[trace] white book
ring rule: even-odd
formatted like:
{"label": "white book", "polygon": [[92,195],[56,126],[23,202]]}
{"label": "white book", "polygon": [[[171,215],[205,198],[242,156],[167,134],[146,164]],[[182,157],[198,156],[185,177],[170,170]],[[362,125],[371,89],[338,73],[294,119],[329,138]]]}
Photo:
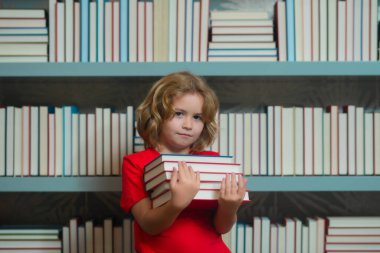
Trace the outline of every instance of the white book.
{"label": "white book", "polygon": [[373,148],[374,150],[374,175],[380,175],[380,112],[374,112],[373,120],[374,122],[373,126],[374,128]]}
{"label": "white book", "polygon": [[331,151],[331,146],[330,139],[331,141],[330,134],[330,122],[331,116],[330,118],[330,113],[326,112],[324,112],[324,116],[323,133],[323,174],[326,175],[330,175],[331,173],[331,157],[330,159]]}
{"label": "white book", "polygon": [[199,60],[203,62],[207,61],[207,50],[209,39],[209,32],[208,34],[209,28],[209,16],[210,4],[210,0],[203,0],[201,1],[200,22],[200,46],[199,44],[200,55]]}
{"label": "white book", "polygon": [[261,230],[261,224],[262,226],[261,218],[259,217],[253,217],[253,253],[261,253],[261,241],[262,243],[261,235],[262,237]]}
{"label": "white book", "polygon": [[120,160],[120,114],[118,113],[112,113],[111,116],[111,147],[112,165],[111,174],[114,175],[120,175],[120,169],[121,165]]}
{"label": "white book", "polygon": [[278,252],[280,252],[284,249],[286,248],[286,230],[284,225],[278,225],[277,231],[278,235],[277,233],[278,243],[277,241]]}
{"label": "white book", "polygon": [[103,226],[94,226],[94,253],[105,253],[104,250],[104,230]]}
{"label": "white book", "polygon": [[114,226],[113,229],[113,245],[112,243],[113,251],[115,253],[123,253],[123,243],[124,245],[123,236],[123,230],[122,226]]}
{"label": "white book", "polygon": [[329,227],[336,227],[355,228],[379,228],[380,226],[380,217],[376,216],[328,216],[327,218]]}
{"label": "white book", "polygon": [[48,119],[48,143],[48,175],[51,176],[55,176],[55,145],[56,147],[55,140],[56,136],[55,135],[55,114],[49,112]]}
{"label": "white book", "polygon": [[286,246],[286,252],[295,252],[296,246],[295,244],[296,240],[296,226],[295,221],[291,218],[285,218],[285,228]]}
{"label": "white book", "polygon": [[82,176],[87,176],[87,115],[85,114],[80,114],[79,117],[79,175]]}
{"label": "white book", "polygon": [[[286,16],[286,5],[285,1],[277,1],[277,5],[275,6],[276,10],[277,20],[277,39],[279,56],[278,59],[280,61],[287,61],[287,45]],[[273,30],[273,27],[268,27]]]}
{"label": "white book", "polygon": [[31,106],[30,109],[30,175],[33,176],[38,176],[39,174],[39,121],[39,108],[36,106]]}
{"label": "white book", "polygon": [[56,47],[55,49],[56,43],[56,18],[56,6],[57,0],[49,0],[49,36],[49,62],[55,62],[56,60]]}
{"label": "white book", "polygon": [[[14,161],[13,174],[10,174],[13,172],[6,170],[6,172],[7,176],[12,175],[17,176],[21,176],[22,174],[22,112],[21,108],[15,106],[14,111],[14,128],[13,132],[14,136],[14,144],[13,142],[14,149],[13,153],[14,157]],[[6,151],[9,152],[9,150]],[[10,173],[9,175],[7,174]]]}
{"label": "white book", "polygon": [[103,109],[101,108],[96,108],[95,113],[95,135],[95,147],[96,151],[95,155],[96,163],[96,167],[95,172],[96,170],[96,175],[103,175],[104,171],[103,170],[103,151],[104,153],[103,146],[104,146],[103,139],[104,139],[103,134]]}
{"label": "white book", "polygon": [[241,223],[237,223],[236,235],[237,239],[236,248],[236,253],[244,253],[245,251],[245,224]]}
{"label": "white book", "polygon": [[313,129],[314,127],[313,136],[313,145],[314,143],[313,152],[313,157],[314,162],[313,167],[313,175],[323,175],[323,116],[323,109],[320,107],[314,107],[313,110]]}
{"label": "white book", "polygon": [[45,18],[45,11],[42,9],[0,9],[0,18]]}
{"label": "white book", "polygon": [[185,60],[185,51],[186,21],[186,0],[178,0],[177,3],[177,54],[177,62],[184,62]]}
{"label": "white book", "polygon": [[78,253],[86,253],[86,248],[85,241],[86,243],[85,232],[86,234],[85,227],[83,225],[79,225],[78,228]]}
{"label": "white book", "polygon": [[354,0],[346,0],[346,21],[345,19],[346,25],[346,61],[353,61],[354,57]]}
{"label": "white book", "polygon": [[339,153],[339,136],[338,127],[339,117],[338,106],[334,105],[329,106],[330,114],[330,173],[328,174],[334,175],[338,175]]}
{"label": "white book", "polygon": [[236,122],[235,129],[235,162],[239,164],[243,164],[243,157],[244,149],[243,151],[244,143],[244,138],[243,119],[243,114],[241,113],[236,113],[235,116],[235,124]]}
{"label": "white book", "polygon": [[346,1],[338,1],[337,28],[337,60],[340,61],[345,61],[347,60],[346,55],[346,6]]}
{"label": "white book", "polygon": [[120,2],[114,1],[112,2],[113,6],[113,28],[112,26],[113,32],[113,62],[120,62]]}
{"label": "white book", "polygon": [[65,62],[73,62],[74,50],[74,0],[65,0],[65,48],[66,46],[65,53]]}
{"label": "white book", "polygon": [[311,32],[311,60],[314,61],[320,61],[320,28],[320,0],[312,0],[311,3]]}
{"label": "white book", "polygon": [[348,175],[347,156],[347,114],[345,113],[339,113],[339,129],[338,131],[339,135],[338,150],[338,154],[339,158],[338,159],[339,163],[338,174],[341,175]]}
{"label": "white book", "polygon": [[244,235],[244,246],[245,252],[252,252],[253,248],[253,239],[252,241],[253,235],[253,229],[252,225],[246,224],[244,224],[244,230],[245,228]]}
{"label": "white book", "polygon": [[374,120],[373,113],[364,112],[364,151],[365,149],[364,158],[365,163],[364,168],[364,175],[374,175],[374,162],[373,153],[374,149],[373,142],[374,138],[373,133],[373,124]]}
{"label": "white book", "polygon": [[0,46],[0,53],[1,55],[10,56],[34,56],[32,55],[39,56],[46,56],[48,53],[48,48],[46,43],[1,43]]}
{"label": "white book", "polygon": [[274,129],[274,134],[273,138],[274,146],[274,175],[278,176],[282,175],[283,171],[282,164],[282,152],[281,148],[282,132],[281,133],[282,125],[282,120],[281,116],[282,106],[274,106],[274,123],[273,121]]}
{"label": "white book", "polygon": [[73,113],[72,116],[72,126],[71,139],[72,147],[71,151],[72,167],[72,176],[78,176],[80,175],[79,170],[80,157],[79,148],[79,114],[77,113]]}
{"label": "white book", "polygon": [[354,0],[354,5],[353,12],[354,10],[353,25],[353,60],[356,61],[361,61],[362,53],[362,49],[361,51],[362,45],[361,46],[362,40],[362,24],[361,26],[362,18],[362,9],[361,3],[362,5],[362,0]]}
{"label": "white book", "polygon": [[191,62],[193,57],[192,53],[193,43],[193,4],[194,0],[186,0],[185,3],[185,13],[186,11],[185,18],[185,61],[187,62]]}
{"label": "white book", "polygon": [[133,252],[132,247],[132,220],[129,218],[124,218],[123,221],[122,225],[123,229],[123,235],[124,253],[131,253]]}
{"label": "white book", "polygon": [[119,151],[120,155],[119,160],[119,164],[122,165],[124,155],[128,154],[127,153],[127,117],[126,113],[120,113],[120,117],[119,119],[120,123],[119,130],[119,144],[120,142]]}
{"label": "white book", "polygon": [[235,222],[232,227],[230,231],[230,248],[232,252],[236,252],[237,240],[237,223]]}
{"label": "white book", "polygon": [[267,158],[268,156],[267,161],[268,161],[267,166],[268,173],[267,175],[273,176],[274,174],[274,131],[274,106],[268,106],[267,109],[267,153],[268,151]]}
{"label": "white book", "polygon": [[103,232],[104,238],[104,253],[112,253],[113,251],[113,222],[111,218],[105,218],[103,222],[103,226],[104,234]]}
{"label": "white book", "polygon": [[72,117],[74,110],[75,109],[71,106],[64,106],[62,107],[63,115],[63,176],[71,176],[72,174]]}
{"label": "white book", "polygon": [[81,48],[80,43],[81,38],[80,23],[80,3],[78,2],[74,2],[74,26],[73,37],[74,35],[73,42],[73,61],[76,62],[80,62],[80,57],[81,51],[80,53]]}
{"label": "white book", "polygon": [[235,113],[228,113],[228,155],[234,157],[234,162],[236,162],[235,156],[236,150],[236,142],[235,134],[236,120]]}
{"label": "white book", "polygon": [[337,41],[337,4],[338,6],[337,0],[329,0],[328,3],[328,14],[327,12],[328,18],[328,61],[336,61],[337,59],[337,49],[336,45]]}
{"label": "white book", "polygon": [[6,109],[4,108],[0,108],[0,176],[4,176],[6,175],[5,171],[6,172],[6,148]]}
{"label": "white book", "polygon": [[96,27],[96,2],[90,2],[89,5],[89,58],[90,62],[95,62],[97,61],[96,56],[97,49],[96,44],[97,46],[96,39],[97,30]]}
{"label": "white book", "polygon": [[[199,162],[195,161],[193,162],[186,162],[187,165],[192,167],[193,171],[198,171],[201,173],[218,173],[231,174],[229,173],[241,174],[243,173],[242,168],[240,164],[232,163],[226,163],[215,161],[217,162]],[[145,170],[144,177],[144,181],[147,182],[152,179],[163,173],[168,172],[172,172],[174,167],[178,169],[178,161],[165,161],[148,170]]]}
{"label": "white book", "polygon": [[362,49],[362,61],[369,61],[370,59],[370,29],[371,31],[370,25],[370,4],[371,0],[362,0],[362,24],[361,22],[362,28],[362,39],[361,43]]}
{"label": "white book", "polygon": [[213,27],[212,30],[212,34],[216,35],[219,34],[242,35],[245,34],[273,34],[273,27],[260,26],[254,27],[230,27],[226,26],[226,27],[219,26],[217,27]]}
{"label": "white book", "polygon": [[260,175],[260,128],[259,113],[250,113],[251,119],[251,125],[250,134],[248,135],[243,135],[245,136],[245,140],[250,140],[249,144],[250,150],[251,151],[249,156],[251,159],[251,175]]}
{"label": "white book", "polygon": [[22,106],[22,176],[30,176],[30,106]]}
{"label": "white book", "polygon": [[309,228],[308,235],[308,241],[309,248],[308,252],[311,253],[317,253],[317,223],[315,219],[311,218],[307,218],[308,228]]}
{"label": "white book", "polygon": [[35,18],[37,19],[31,18],[21,18],[23,19],[17,18],[3,18],[5,19],[0,19],[0,27],[3,28],[24,28],[29,27],[33,28],[40,27],[46,27],[46,19],[44,18]]}
{"label": "white book", "polygon": [[302,248],[301,252],[304,253],[309,253],[309,227],[306,225],[302,225]]}
{"label": "white book", "polygon": [[177,59],[176,49],[177,47],[177,1],[169,1],[169,29],[168,47],[169,53],[169,62],[175,62]]}
{"label": "white book", "polygon": [[269,19],[269,13],[265,11],[252,11],[240,10],[242,11],[236,10],[215,10],[210,12],[210,18],[211,20],[215,20],[219,19],[228,20],[233,19],[231,20],[242,19],[246,19],[250,20],[255,19]]}
{"label": "white book", "polygon": [[226,50],[231,49],[229,50],[244,49],[249,50],[249,49],[253,50],[262,49],[276,49],[276,45],[275,42],[257,42],[253,43],[247,42],[233,42],[235,43],[229,42],[210,42],[209,45],[209,50],[213,49],[222,49]]}
{"label": "white book", "polygon": [[104,108],[103,111],[103,163],[103,175],[107,176],[111,175],[112,167],[111,137],[111,109],[109,108]]}
{"label": "white book", "polygon": [[65,9],[65,3],[59,2],[57,2],[56,5],[56,13],[55,11],[56,18],[55,22],[56,26],[56,35],[55,40],[56,44],[55,47],[55,58],[56,62],[65,62],[65,55],[66,57],[65,48],[66,50],[65,41],[65,13],[64,15]]}
{"label": "white book", "polygon": [[266,140],[267,134],[267,117],[266,113],[260,113],[259,122],[260,120],[260,137],[259,135],[260,141],[260,175],[268,175],[267,162],[267,138]]}
{"label": "white book", "polygon": [[357,147],[355,138],[356,132],[356,109],[354,105],[348,105],[347,107],[346,105],[347,121],[347,159],[348,175],[356,175],[356,147]]}
{"label": "white book", "polygon": [[314,151],[313,138],[314,133],[313,132],[313,108],[311,107],[304,107],[304,153],[303,151],[304,157],[304,175],[308,175],[309,176],[313,175],[314,168],[313,165],[313,155]]}
{"label": "white book", "polygon": [[39,109],[39,135],[38,133],[39,139],[39,175],[44,176],[48,176],[48,165],[49,157],[48,153],[49,141],[49,126],[48,122],[49,120],[48,107],[46,106],[40,106]]}
{"label": "white book", "polygon": [[379,244],[380,242],[380,237],[378,236],[370,236],[350,235],[326,235],[326,244],[335,243],[360,243]]}
{"label": "white book", "polygon": [[48,62],[48,57],[47,55],[43,56],[37,56],[31,55],[33,56],[0,56],[0,62],[3,63],[15,63],[19,62],[23,63],[42,62]]}
{"label": "white book", "polygon": [[303,61],[304,59],[304,39],[303,41],[304,33],[304,23],[302,19],[303,14],[303,10],[302,6],[303,6],[302,0],[294,0],[294,9],[295,29],[295,43],[296,57],[296,61]]}
{"label": "white book", "polygon": [[223,155],[228,155],[228,114],[224,113],[220,113],[219,118],[219,154],[225,156]]}
{"label": "white book", "polygon": [[113,51],[112,53],[113,47],[113,10],[112,12],[113,6],[113,2],[105,2],[105,9],[104,32],[104,38],[105,58],[105,62],[112,62],[113,56]]}
{"label": "white book", "polygon": [[225,35],[217,34],[211,34],[211,41],[214,42],[252,42],[273,42],[274,40],[273,34],[264,34],[242,35],[239,36],[226,34]]}
{"label": "white book", "polygon": [[145,62],[146,58],[146,40],[145,25],[146,19],[145,14],[146,16],[145,5],[145,1],[137,1],[137,61],[140,62]]}
{"label": "white book", "polygon": [[150,1],[146,1],[145,25],[146,25],[145,40],[145,47],[146,53],[145,51],[146,62],[153,62],[153,3]]}
{"label": "white book", "polygon": [[1,28],[0,31],[0,35],[4,36],[5,35],[32,35],[34,36],[39,35],[41,36],[46,35],[44,36],[48,35],[48,29],[45,27],[40,27],[38,28]]}
{"label": "white book", "polygon": [[87,114],[87,175],[89,176],[93,176],[97,175],[96,170],[97,158],[96,151],[97,153],[96,144],[96,136],[95,138],[96,130],[96,123],[95,114],[91,113]]}
{"label": "white book", "polygon": [[295,253],[302,253],[302,240],[303,236],[302,231],[302,221],[300,219],[296,218],[294,218],[295,222],[295,239],[296,237],[295,244]]}
{"label": "white book", "polygon": [[355,235],[362,236],[378,236],[380,232],[380,228],[376,227],[372,228],[373,227],[366,228],[368,227],[356,227],[352,228],[340,227],[328,227],[327,229],[327,233],[328,235],[347,236],[347,235],[351,236]]}
{"label": "white book", "polygon": [[271,228],[271,223],[268,217],[261,217],[261,247],[262,253],[270,253],[270,249],[271,245],[270,246]]}
{"label": "white book", "polygon": [[86,253],[94,253],[94,224],[92,220],[89,220],[85,222],[85,243]]}
{"label": "white book", "polygon": [[270,227],[270,253],[277,253],[278,245],[278,237],[277,239],[278,229],[277,224],[271,224]]}
{"label": "white book", "polygon": [[295,175],[303,175],[304,173],[304,154],[303,156],[304,150],[304,137],[303,116],[303,108],[301,107],[294,107],[294,139],[294,153],[293,151],[294,159],[294,171]]}
{"label": "white book", "polygon": [[71,218],[69,221],[69,252],[72,253],[77,253],[78,251],[78,219],[76,218]]}
{"label": "white book", "polygon": [[13,106],[7,106],[6,109],[6,161],[6,175],[9,176],[13,176],[14,172],[14,143],[15,131],[14,133],[15,127],[15,107]]}
{"label": "white book", "polygon": [[55,176],[62,176],[63,174],[63,112],[61,107],[56,107],[55,110]]}
{"label": "white book", "polygon": [[138,37],[137,28],[137,23],[138,25],[137,18],[138,9],[137,6],[137,0],[129,0],[129,61],[132,62],[136,62],[137,60],[137,35]]}
{"label": "white book", "polygon": [[105,16],[104,12],[105,6],[104,8],[105,1],[103,0],[98,0],[96,1],[97,5],[96,14],[97,34],[96,38],[97,44],[97,62],[104,62],[104,53],[105,49],[104,49],[105,29],[104,24],[105,20]]}
{"label": "white book", "polygon": [[355,144],[356,157],[355,162],[356,160],[356,175],[364,175],[364,108],[362,107],[356,107],[355,118],[355,127],[356,131],[355,136],[355,140],[356,146]]}
{"label": "white book", "polygon": [[201,9],[200,7],[201,1],[198,1],[194,0],[193,7],[193,16],[192,21],[193,19],[192,32],[192,59],[189,61],[197,62],[199,61],[200,55],[200,29],[201,31],[200,24],[200,15]]}
{"label": "white book", "polygon": [[376,0],[371,0],[370,3],[370,15],[369,13],[370,21],[370,57],[369,55],[370,61],[377,61],[378,59],[378,29],[377,31],[378,23],[378,1]]}
{"label": "white book", "polygon": [[325,218],[317,217],[316,218],[317,232],[316,247],[317,245],[316,252],[317,253],[324,253],[325,241],[326,222]]}
{"label": "white book", "polygon": [[327,34],[328,28],[327,10],[327,6],[328,0],[319,0],[319,8],[320,6],[319,13],[319,23],[319,39],[320,39],[319,43],[320,49],[319,48],[320,55],[319,60],[322,61],[327,61],[328,53],[328,38]]}
{"label": "white book", "polygon": [[133,153],[133,139],[134,135],[133,131],[134,127],[134,111],[133,106],[127,106],[127,154],[129,154]]}
{"label": "white book", "polygon": [[20,42],[18,43],[28,42],[47,43],[49,39],[50,38],[46,35],[39,35],[35,36],[27,35],[1,35],[0,38],[0,42]]}
{"label": "white book", "polygon": [[304,57],[303,61],[311,61],[312,57],[312,49],[311,44],[312,46],[311,38],[312,40],[312,23],[311,16],[312,18],[311,7],[311,0],[303,0],[303,20],[302,18],[303,26],[303,47],[304,53],[303,51]]}
{"label": "white book", "polygon": [[295,174],[294,167],[295,163],[294,162],[294,144],[295,146],[294,139],[294,111],[292,107],[283,107],[282,110],[282,139],[281,143],[282,161],[282,167],[283,171],[282,175],[293,175]]}

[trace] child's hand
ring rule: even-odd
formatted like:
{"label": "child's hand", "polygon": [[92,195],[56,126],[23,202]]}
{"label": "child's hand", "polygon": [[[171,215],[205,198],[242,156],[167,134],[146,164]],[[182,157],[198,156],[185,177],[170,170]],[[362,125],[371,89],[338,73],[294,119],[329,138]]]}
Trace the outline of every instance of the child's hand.
{"label": "child's hand", "polygon": [[173,172],[170,184],[171,189],[172,193],[172,197],[171,202],[174,207],[182,210],[183,209],[188,206],[199,190],[200,186],[200,177],[199,172],[194,172],[191,166],[187,166],[185,162],[178,162],[179,167],[178,170],[175,168],[173,168]]}
{"label": "child's hand", "polygon": [[220,195],[218,201],[219,207],[234,213],[238,210],[239,207],[242,202],[246,192],[246,186],[247,180],[243,179],[242,175],[238,175],[238,181],[236,180],[236,176],[233,172],[232,174],[227,174],[225,178],[224,177],[221,184]]}

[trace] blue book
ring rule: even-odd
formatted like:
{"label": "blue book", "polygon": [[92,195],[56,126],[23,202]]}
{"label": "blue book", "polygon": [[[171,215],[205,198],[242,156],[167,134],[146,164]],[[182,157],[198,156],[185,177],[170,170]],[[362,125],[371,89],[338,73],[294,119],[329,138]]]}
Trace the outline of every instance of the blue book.
{"label": "blue book", "polygon": [[287,60],[290,61],[295,61],[295,34],[295,21],[294,4],[294,0],[286,0],[286,13],[287,41]]}
{"label": "blue book", "polygon": [[80,41],[81,62],[88,62],[89,60],[89,0],[81,0],[81,7],[80,9],[81,13],[80,17],[81,27],[80,26],[81,32],[81,43]]}
{"label": "blue book", "polygon": [[129,1],[127,0],[120,0],[120,61],[123,62],[128,62],[128,54],[129,42],[128,44],[129,39],[128,34],[129,36],[129,25],[128,21],[129,17]]}

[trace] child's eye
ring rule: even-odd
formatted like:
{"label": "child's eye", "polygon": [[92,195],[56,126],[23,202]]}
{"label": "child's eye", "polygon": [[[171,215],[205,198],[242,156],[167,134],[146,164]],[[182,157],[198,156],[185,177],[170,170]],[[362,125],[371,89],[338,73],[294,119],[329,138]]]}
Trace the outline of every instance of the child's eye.
{"label": "child's eye", "polygon": [[196,120],[202,120],[202,117],[200,115],[196,115],[192,117]]}
{"label": "child's eye", "polygon": [[179,117],[183,116],[183,112],[177,112],[179,111],[175,112],[175,116],[178,117]]}

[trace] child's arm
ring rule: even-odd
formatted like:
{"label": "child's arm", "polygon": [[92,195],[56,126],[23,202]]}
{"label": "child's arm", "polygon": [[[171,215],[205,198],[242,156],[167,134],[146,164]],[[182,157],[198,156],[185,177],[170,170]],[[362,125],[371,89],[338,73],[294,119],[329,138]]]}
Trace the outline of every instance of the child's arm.
{"label": "child's arm", "polygon": [[217,211],[214,218],[214,224],[217,232],[221,234],[227,233],[232,227],[236,221],[237,217],[236,213],[244,197],[246,190],[246,182],[240,174],[237,183],[235,174],[227,175],[222,181],[219,200],[218,201],[218,206]]}
{"label": "child's arm", "polygon": [[170,184],[172,195],[172,199],[165,204],[157,208],[152,208],[151,200],[149,198],[145,198],[138,202],[132,207],[131,211],[134,217],[142,229],[147,233],[152,235],[156,235],[162,232],[166,229],[171,226],[182,210],[188,206],[198,191],[200,186],[200,179],[199,172],[194,172],[190,166],[188,166],[183,162],[179,162],[179,166],[178,171],[174,168]]}

